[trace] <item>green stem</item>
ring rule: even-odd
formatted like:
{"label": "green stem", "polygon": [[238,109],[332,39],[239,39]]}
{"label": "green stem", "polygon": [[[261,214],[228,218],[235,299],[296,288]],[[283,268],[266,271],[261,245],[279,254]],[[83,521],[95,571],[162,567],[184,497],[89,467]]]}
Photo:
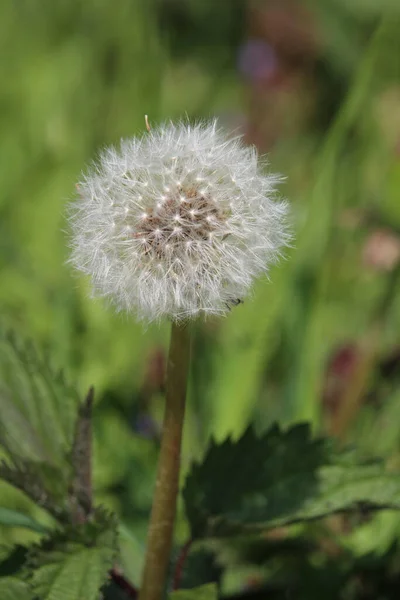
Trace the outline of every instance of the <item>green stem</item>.
{"label": "green stem", "polygon": [[139,594],[139,600],[161,600],[164,594],[167,574],[171,553],[177,498],[179,487],[179,480],[181,445],[190,357],[190,332],[188,324],[177,324],[172,324],[167,370],[165,414],[163,424],[158,468],[147,542],[147,547],[141,588]]}

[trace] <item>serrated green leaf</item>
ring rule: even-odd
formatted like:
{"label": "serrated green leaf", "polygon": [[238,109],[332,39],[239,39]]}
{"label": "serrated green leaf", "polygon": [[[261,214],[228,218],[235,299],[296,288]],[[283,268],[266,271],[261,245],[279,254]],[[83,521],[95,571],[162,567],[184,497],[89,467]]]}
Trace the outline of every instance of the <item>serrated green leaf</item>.
{"label": "serrated green leaf", "polygon": [[[207,583],[214,583],[219,584],[222,573],[222,568],[217,564],[215,554],[210,550],[203,548],[199,548],[190,551],[182,566],[182,571],[179,582],[177,586],[180,589],[191,589]],[[176,563],[180,560],[180,555],[178,554]],[[176,565],[175,563],[175,572],[176,570]]]}
{"label": "serrated green leaf", "polygon": [[71,485],[71,501],[75,504],[77,512],[81,514],[84,518],[91,512],[93,499],[92,496],[92,413],[94,393],[94,388],[91,386],[84,402],[79,407],[75,428],[75,433],[71,451],[71,459],[73,470],[73,479]]}
{"label": "serrated green leaf", "polygon": [[168,596],[169,600],[217,600],[218,596],[217,588],[216,584],[212,583],[213,584],[208,584],[188,590],[178,590],[173,592]]}
{"label": "serrated green leaf", "polygon": [[88,523],[79,528],[63,533],[55,534],[33,549],[28,564],[28,582],[35,596],[44,600],[98,600],[100,591],[108,579],[108,573],[115,561],[117,549],[117,541],[116,526],[113,517],[105,529],[99,530],[100,524]]}
{"label": "serrated green leaf", "polygon": [[0,507],[0,525],[3,525],[11,527],[20,527],[27,528],[33,531],[40,533],[48,533],[48,529],[39,523],[31,517],[22,513],[18,511],[2,507]]}
{"label": "serrated green leaf", "polygon": [[75,390],[67,384],[62,373],[55,373],[44,359],[40,357],[32,345],[21,342],[11,333],[5,333],[0,330],[0,443],[12,457],[39,461],[53,465],[64,465],[65,451],[70,448],[73,437],[75,420],[79,399]]}
{"label": "serrated green leaf", "polygon": [[5,577],[0,579],[0,596],[1,600],[33,600],[33,597],[26,583],[16,578],[12,577]]}
{"label": "serrated green leaf", "polygon": [[193,538],[218,537],[268,529],[293,523],[322,517],[335,512],[353,509],[361,505],[374,509],[389,508],[400,509],[400,475],[386,472],[381,462],[366,462],[361,460],[352,452],[336,452],[328,440],[313,440],[308,425],[297,425],[284,433],[276,426],[259,438],[250,427],[236,443],[230,439],[220,444],[212,443],[202,464],[195,464],[187,479],[184,491],[184,498]]}
{"label": "serrated green leaf", "polygon": [[21,490],[37,504],[49,512],[55,519],[64,518],[68,515],[69,506],[67,493],[68,489],[68,468],[61,470],[45,463],[41,463],[34,461],[24,460],[20,460],[12,466],[4,462],[0,462],[0,477],[16,488]]}
{"label": "serrated green leaf", "polygon": [[68,554],[61,553],[57,556],[53,555],[53,563],[41,567],[33,576],[31,583],[36,595],[44,600],[78,600],[82,598],[97,600],[99,595],[99,590],[106,581],[108,569],[112,566],[112,560],[105,561],[104,551],[97,548],[84,548],[77,546],[70,546]]}

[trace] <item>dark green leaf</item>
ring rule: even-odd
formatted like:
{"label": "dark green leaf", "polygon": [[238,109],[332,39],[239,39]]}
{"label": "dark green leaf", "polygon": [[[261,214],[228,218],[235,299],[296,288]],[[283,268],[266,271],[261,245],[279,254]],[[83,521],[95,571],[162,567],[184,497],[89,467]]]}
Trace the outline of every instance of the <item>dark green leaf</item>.
{"label": "dark green leaf", "polygon": [[12,546],[0,546],[0,578],[11,577],[17,576],[23,568],[25,564],[27,556],[27,548],[20,545],[16,545]]}
{"label": "dark green leaf", "polygon": [[101,600],[129,600],[130,598],[126,591],[120,587],[114,582],[110,582],[102,591],[102,595]]}
{"label": "dark green leaf", "polygon": [[312,440],[308,425],[299,425],[283,432],[276,426],[259,438],[250,427],[238,441],[227,440],[220,444],[212,443],[202,464],[195,464],[187,479],[184,491],[184,498],[193,538],[216,537],[270,529],[296,522],[319,518],[338,511],[346,511],[361,506],[372,509],[389,508],[400,509],[400,475],[386,472],[381,462],[366,462],[359,459],[354,452],[336,452],[328,440]]}
{"label": "dark green leaf", "polygon": [[229,567],[246,564],[247,565],[265,565],[269,560],[276,561],[279,559],[292,563],[298,556],[303,560],[318,548],[317,544],[310,539],[299,536],[294,537],[290,536],[280,539],[271,539],[266,535],[257,535],[243,536],[219,540],[220,544],[220,556],[222,555],[222,561],[225,567],[229,564]]}
{"label": "dark green leaf", "polygon": [[22,527],[30,529],[39,533],[47,533],[48,529],[46,528],[31,517],[15,510],[7,509],[9,508],[0,507],[0,525],[3,525],[11,527]]}
{"label": "dark green leaf", "polygon": [[190,551],[182,564],[180,564],[181,557],[179,553],[175,565],[175,576],[178,569],[179,581],[175,581],[179,589],[189,589],[209,583],[219,583],[222,575],[222,569],[216,562],[215,554],[209,550],[201,549],[194,549]]}
{"label": "dark green leaf", "polygon": [[179,590],[172,592],[169,596],[169,600],[217,600],[218,596],[217,590],[217,586],[212,583],[188,590]]}
{"label": "dark green leaf", "polygon": [[71,503],[75,505],[75,513],[82,515],[84,519],[92,510],[92,412],[94,392],[94,388],[91,386],[84,402],[80,405],[76,422],[74,439],[71,451],[71,455],[73,470],[73,478],[70,495]]}

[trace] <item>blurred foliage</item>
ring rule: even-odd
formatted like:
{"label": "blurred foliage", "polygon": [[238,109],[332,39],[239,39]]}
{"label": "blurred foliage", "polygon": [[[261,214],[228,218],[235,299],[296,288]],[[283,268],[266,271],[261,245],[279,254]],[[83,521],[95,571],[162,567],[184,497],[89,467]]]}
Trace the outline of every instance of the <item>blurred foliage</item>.
{"label": "blurred foliage", "polygon": [[283,433],[276,425],[258,439],[251,427],[235,442],[229,439],[218,445],[212,443],[202,463],[193,466],[187,479],[183,493],[193,541],[204,536],[212,538],[244,534],[260,531],[265,533],[269,530],[299,522],[305,522],[337,512],[349,510],[360,505],[366,510],[380,507],[400,509],[400,478],[398,472],[388,474],[380,460],[374,463],[362,461],[351,452],[336,453],[331,444],[321,440],[312,440],[308,426],[300,424]]}
{"label": "blurred foliage", "polygon": [[[309,565],[303,558],[329,542],[325,533],[312,539],[307,527],[311,521],[337,517],[342,528],[348,519],[370,518],[378,510],[400,510],[400,470],[390,471],[382,460],[361,459],[353,452],[336,450],[331,439],[313,439],[309,425],[301,424],[284,431],[275,425],[259,437],[250,426],[236,442],[229,438],[221,443],[212,442],[203,460],[192,465],[183,490],[183,496],[190,533],[188,541],[171,556],[167,590],[172,590],[171,597],[198,598],[218,597],[223,577],[233,565],[263,567],[274,561],[279,572],[286,572],[290,555],[302,565],[302,573],[306,572]],[[18,418],[10,419],[8,428],[0,437],[0,445],[5,455],[0,465],[0,477],[30,498],[43,514],[36,519],[28,513],[0,507],[0,517],[4,526],[11,529],[21,528],[42,534],[37,542],[23,545],[5,544],[0,555],[0,586],[6,594],[19,594],[30,600],[96,600],[102,590],[110,600],[137,597],[137,590],[120,570],[120,560],[127,560],[125,544],[119,544],[119,534],[124,535],[116,514],[97,504],[98,499],[93,493],[92,445],[93,425],[93,387],[84,401],[71,403],[69,386],[62,380],[64,394],[48,394],[60,381],[60,376],[51,372],[40,358],[23,351],[23,344],[10,334],[2,339],[3,353],[16,354],[17,360],[8,372],[21,374],[8,380],[4,377],[0,396],[7,399],[5,419],[14,410]],[[53,439],[62,440],[66,422],[58,418],[70,403],[75,406],[74,425],[62,452],[45,453],[40,443],[41,435],[46,439],[43,423],[52,425]],[[31,423],[28,439],[34,440],[33,450],[29,445],[9,443],[24,437],[27,422],[23,410],[35,409],[36,421]],[[283,593],[295,585],[301,593],[312,584],[295,574],[284,582]],[[39,397],[32,385],[44,372],[48,375]],[[292,524],[299,524],[301,537],[291,539]],[[279,581],[272,572],[266,583],[280,589]],[[335,555],[346,551],[337,535]],[[28,379],[30,384],[25,394],[19,383]],[[268,540],[270,532],[283,536],[281,540]],[[311,570],[309,576],[318,579],[322,574]],[[390,577],[383,576],[383,585],[389,584]],[[49,395],[53,414],[49,420]],[[357,590],[349,597],[359,598]]]}
{"label": "blurred foliage", "polygon": [[[252,15],[269,19],[276,4],[292,9],[292,2],[184,0],[123,0],[113,4],[104,0],[3,0],[0,7],[0,264],[0,315],[5,326],[15,327],[51,356],[51,365],[63,365],[84,398],[90,384],[96,387],[94,418],[94,497],[120,515],[121,563],[128,578],[138,582],[157,453],[162,388],[154,354],[164,355],[168,328],[149,327],[146,331],[128,316],[115,315],[100,302],[89,299],[87,283],[73,274],[65,263],[68,255],[64,207],[82,170],[102,146],[143,131],[145,112],[153,123],[170,118],[219,116],[222,124],[246,132],[258,130],[260,147],[271,149],[270,162],[288,178],[281,188],[293,205],[294,246],[286,261],[271,272],[271,282],[259,281],[253,296],[223,321],[209,321],[197,327],[183,465],[184,469],[205,450],[211,432],[218,441],[230,434],[237,438],[252,420],[261,431],[276,421],[284,425],[307,419],[315,430],[333,433],[342,441],[355,441],[366,455],[382,455],[389,468],[400,465],[399,331],[400,315],[398,268],[387,269],[374,251],[371,261],[371,238],[378,230],[397,239],[400,234],[400,76],[399,3],[395,0],[310,0],[304,3],[315,42],[297,63],[286,46],[294,43],[294,23],[280,19],[275,39],[260,17],[256,33],[251,29]],[[296,552],[294,560],[261,560],[257,577],[268,585],[270,597],[284,597],[286,581],[304,598],[320,597],[322,588],[308,589],[306,583],[320,580],[325,589],[342,589],[344,598],[373,598],[379,588],[384,598],[392,598],[399,575],[397,542],[400,531],[400,519],[391,512],[327,526],[311,553]],[[8,484],[0,483],[1,506],[12,527],[0,525],[0,543],[38,541],[39,533],[17,519],[24,517],[49,526],[40,509]],[[239,68],[239,56],[248,38],[262,38],[275,50],[275,78],[285,86],[250,80]],[[228,567],[223,584],[227,592],[240,588],[247,571]],[[28,431],[36,416],[24,414],[26,436],[16,441],[34,448]],[[182,511],[176,541],[184,541],[189,529]],[[2,396],[0,420],[10,422],[8,397]],[[41,422],[47,451],[55,449],[47,423]],[[43,384],[21,378],[21,390],[30,397],[29,386]],[[2,361],[3,372],[7,372],[10,356]],[[67,414],[65,436],[70,436]],[[34,402],[24,406],[34,412]],[[306,531],[314,541],[318,534]],[[23,599],[22,589],[13,593]]]}

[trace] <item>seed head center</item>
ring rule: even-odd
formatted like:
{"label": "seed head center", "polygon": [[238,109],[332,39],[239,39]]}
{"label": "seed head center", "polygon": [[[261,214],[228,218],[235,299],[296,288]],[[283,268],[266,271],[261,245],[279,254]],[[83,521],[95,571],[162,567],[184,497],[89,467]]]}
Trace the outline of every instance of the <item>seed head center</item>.
{"label": "seed head center", "polygon": [[152,207],[147,208],[139,220],[135,219],[135,223],[130,223],[132,230],[132,236],[136,239],[143,241],[144,251],[148,257],[160,259],[174,254],[179,256],[182,249],[191,246],[193,242],[205,242],[209,243],[213,236],[218,233],[226,234],[226,214],[218,208],[211,197],[194,189],[190,188],[185,190],[180,189],[179,193],[174,194],[168,193],[156,201]]}

